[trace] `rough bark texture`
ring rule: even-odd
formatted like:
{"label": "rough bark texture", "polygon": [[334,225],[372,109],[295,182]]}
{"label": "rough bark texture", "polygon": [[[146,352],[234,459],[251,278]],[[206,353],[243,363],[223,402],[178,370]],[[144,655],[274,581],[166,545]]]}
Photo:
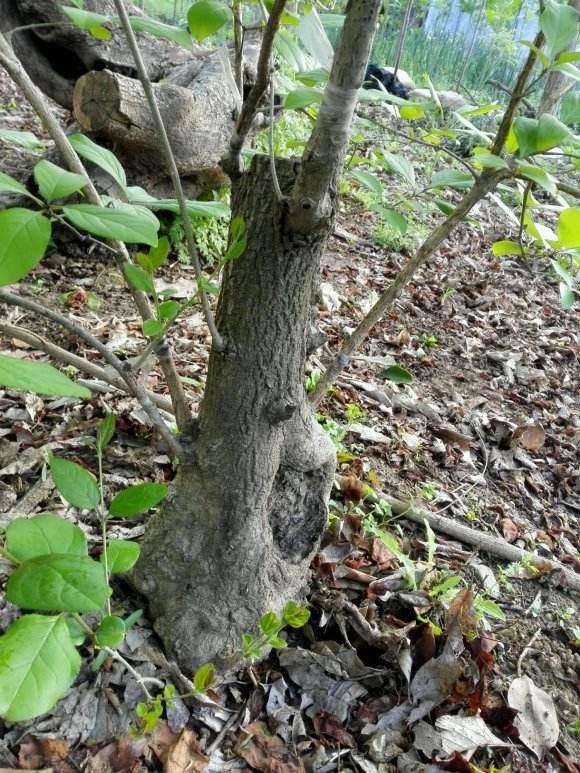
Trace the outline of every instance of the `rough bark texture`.
{"label": "rough bark texture", "polygon": [[[255,630],[258,619],[267,610],[279,611],[286,600],[299,597],[327,515],[327,502],[335,466],[335,449],[315,419],[302,386],[313,293],[327,232],[320,230],[310,237],[300,237],[286,229],[286,208],[275,198],[268,158],[255,157],[250,169],[233,186],[233,213],[244,218],[248,232],[248,245],[243,255],[226,268],[216,321],[228,349],[211,355],[207,384],[194,439],[194,454],[180,466],[171,501],[149,526],[134,577],[137,588],[147,597],[155,626],[170,651],[188,670],[208,659],[226,666],[239,653],[241,632]],[[294,161],[277,161],[278,174],[283,193],[289,193],[295,181],[297,165]]]}

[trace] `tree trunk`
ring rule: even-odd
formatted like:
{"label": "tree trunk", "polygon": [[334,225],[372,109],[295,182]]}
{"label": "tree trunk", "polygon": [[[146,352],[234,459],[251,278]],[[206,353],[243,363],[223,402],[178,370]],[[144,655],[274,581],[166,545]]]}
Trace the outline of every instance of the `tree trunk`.
{"label": "tree trunk", "polygon": [[[177,659],[189,668],[210,659],[225,667],[239,656],[241,632],[253,630],[264,611],[279,611],[286,600],[300,597],[311,559],[327,519],[327,503],[335,467],[335,449],[316,421],[306,399],[303,384],[307,334],[312,312],[313,294],[328,228],[302,238],[286,228],[286,206],[276,200],[268,159],[257,156],[248,171],[234,183],[232,195],[233,217],[241,216],[247,227],[248,245],[243,255],[226,268],[217,316],[218,330],[228,344],[226,354],[212,353],[207,384],[194,437],[194,452],[180,467],[171,502],[149,525],[133,582],[148,599],[156,630]],[[278,160],[277,171],[282,191],[289,195],[295,183],[298,162]]]}
{"label": "tree trunk", "polygon": [[[538,109],[538,115],[545,113],[552,113],[560,100],[568,91],[576,85],[576,81],[564,73],[556,71],[550,71],[546,78],[542,95]],[[566,51],[575,51],[578,40],[578,36],[576,36],[567,47]],[[574,9],[580,13],[580,0],[570,0],[570,4]]]}

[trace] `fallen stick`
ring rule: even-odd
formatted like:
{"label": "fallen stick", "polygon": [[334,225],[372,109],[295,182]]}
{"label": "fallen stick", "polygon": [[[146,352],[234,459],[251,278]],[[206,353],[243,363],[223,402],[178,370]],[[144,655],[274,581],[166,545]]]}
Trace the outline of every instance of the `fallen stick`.
{"label": "fallen stick", "polygon": [[449,518],[416,508],[412,502],[400,500],[384,495],[377,497],[387,502],[395,515],[402,517],[421,525],[426,521],[434,531],[445,534],[467,544],[512,563],[523,562],[530,563],[542,573],[558,571],[561,575],[561,584],[575,591],[580,593],[580,575],[555,560],[541,557],[513,545],[498,537],[478,531],[474,529],[456,522]]}

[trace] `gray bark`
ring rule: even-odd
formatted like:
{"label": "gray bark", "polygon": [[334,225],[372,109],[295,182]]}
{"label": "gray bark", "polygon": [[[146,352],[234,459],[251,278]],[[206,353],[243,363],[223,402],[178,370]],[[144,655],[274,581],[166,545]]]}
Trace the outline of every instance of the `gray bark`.
{"label": "gray bark", "polygon": [[[212,353],[207,384],[194,437],[194,452],[181,464],[170,503],[149,525],[134,577],[135,586],[147,597],[157,630],[174,656],[188,669],[209,659],[225,667],[239,658],[241,632],[254,630],[261,615],[268,610],[279,611],[286,600],[301,596],[310,561],[326,522],[328,498],[335,468],[335,448],[315,420],[302,384],[313,293],[327,230],[306,239],[293,234],[285,225],[285,208],[275,198],[268,158],[255,157],[250,170],[233,184],[233,213],[242,217],[248,228],[248,245],[244,255],[226,268],[217,316],[218,330],[227,344],[226,353]],[[291,161],[277,161],[278,174],[283,193],[289,193],[295,181],[297,163]]]}

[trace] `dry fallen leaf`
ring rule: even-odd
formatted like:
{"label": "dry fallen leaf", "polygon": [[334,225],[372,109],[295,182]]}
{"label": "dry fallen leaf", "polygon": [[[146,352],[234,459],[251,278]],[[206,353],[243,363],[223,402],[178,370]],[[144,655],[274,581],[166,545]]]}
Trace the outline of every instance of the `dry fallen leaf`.
{"label": "dry fallen leaf", "polygon": [[[260,722],[254,722],[243,728],[234,750],[236,754],[244,759],[253,769],[267,773],[306,773],[302,761],[290,751],[279,736],[271,734],[266,725]],[[166,773],[170,772],[167,768]]]}
{"label": "dry fallen leaf", "polygon": [[512,543],[518,538],[519,534],[519,530],[517,526],[511,519],[507,517],[500,518],[500,524],[502,531],[503,535],[507,542]]}
{"label": "dry fallen leaf", "polygon": [[195,733],[191,730],[186,728],[182,731],[176,744],[169,750],[164,767],[164,773],[202,773],[206,770],[209,760],[201,751],[198,739]]}
{"label": "dry fallen leaf", "polygon": [[532,452],[540,450],[545,442],[546,435],[542,427],[538,425],[520,425],[514,431],[512,437],[512,445],[518,445],[527,450]]}
{"label": "dry fallen leaf", "polygon": [[559,725],[554,702],[548,693],[536,686],[534,682],[526,676],[513,679],[508,692],[508,705],[513,709],[517,710],[518,714],[514,721],[514,726],[518,729],[520,739],[541,761],[546,750],[553,748],[557,742],[559,735]]}

